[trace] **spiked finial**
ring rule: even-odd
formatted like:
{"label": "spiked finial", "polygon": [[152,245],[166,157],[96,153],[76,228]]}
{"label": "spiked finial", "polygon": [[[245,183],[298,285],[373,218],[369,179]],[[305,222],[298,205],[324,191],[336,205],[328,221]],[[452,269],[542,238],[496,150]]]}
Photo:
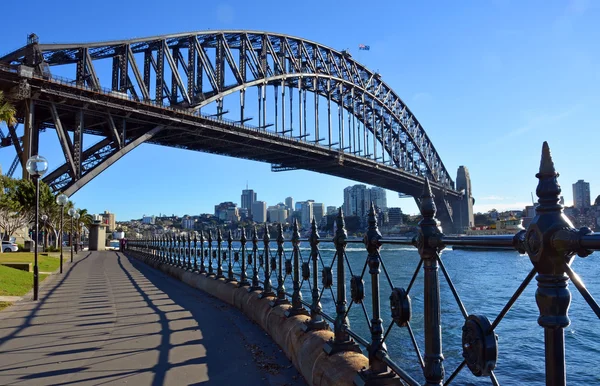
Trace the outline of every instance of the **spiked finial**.
{"label": "spiked finial", "polygon": [[284,240],[283,233],[283,228],[281,223],[278,223],[278,233],[277,242],[283,244]]}
{"label": "spiked finial", "polygon": [[202,230],[199,232],[200,236],[200,242],[203,243],[204,241],[204,230]]}
{"label": "spiked finial", "polygon": [[228,230],[227,238],[227,242],[230,243],[233,241],[232,234],[231,230]]}
{"label": "spiked finial", "polygon": [[220,243],[223,241],[222,235],[221,228],[217,228],[217,242]]}
{"label": "spiked finial", "polygon": [[208,239],[207,239],[209,243],[211,243],[213,239],[212,238],[212,231],[210,228],[208,231]]}
{"label": "spiked finial", "polygon": [[241,235],[240,240],[242,244],[245,244],[247,241],[245,229],[243,226],[241,229]]}
{"label": "spiked finial", "polygon": [[264,243],[268,243],[270,240],[270,238],[268,226],[265,222],[264,227],[265,231],[263,237],[263,241]]}
{"label": "spiked finial", "polygon": [[374,203],[371,200],[371,203],[368,215],[368,219],[369,229],[378,227],[377,226],[377,218],[376,216]]}
{"label": "spiked finial", "polygon": [[258,241],[257,230],[256,225],[254,225],[252,233],[252,243],[256,245]]}
{"label": "spiked finial", "polygon": [[536,194],[539,198],[539,205],[536,209],[536,212],[553,211],[562,209],[562,205],[559,205],[561,189],[557,179],[559,175],[555,169],[548,143],[545,141],[542,148],[542,154],[539,172],[535,175],[539,180],[536,190]]}
{"label": "spiked finial", "polygon": [[298,244],[300,239],[299,228],[297,218],[295,218],[294,221],[293,225],[292,242],[294,244]]}
{"label": "spiked finial", "polygon": [[339,246],[345,248],[347,241],[347,233],[345,227],[345,223],[342,209],[340,208],[336,219],[336,223],[337,229],[333,241],[337,248]]}
{"label": "spiked finial", "polygon": [[423,217],[426,218],[433,218],[436,213],[436,206],[434,200],[434,195],[433,195],[429,180],[428,178],[425,178],[425,182],[423,192],[421,196],[420,210]]}

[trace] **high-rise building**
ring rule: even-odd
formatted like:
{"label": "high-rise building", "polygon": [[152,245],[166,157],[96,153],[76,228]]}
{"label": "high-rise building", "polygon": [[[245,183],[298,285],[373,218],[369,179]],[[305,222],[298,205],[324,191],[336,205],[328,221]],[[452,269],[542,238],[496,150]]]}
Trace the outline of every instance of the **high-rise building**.
{"label": "high-rise building", "polygon": [[310,229],[310,225],[312,220],[313,214],[314,216],[313,207],[314,201],[312,200],[307,200],[309,201],[302,202],[300,211],[301,215],[301,225],[303,229]]}
{"label": "high-rise building", "polygon": [[251,189],[244,189],[243,191],[242,189],[241,200],[241,207],[248,210],[250,215],[252,214],[252,207],[253,203],[257,201],[257,194]]}
{"label": "high-rise building", "polygon": [[116,227],[115,222],[116,224],[115,214],[108,211],[105,211],[102,215],[101,213],[102,219],[102,223],[108,225],[108,227],[107,231],[112,231],[116,230]]}
{"label": "high-rise building", "polygon": [[469,228],[474,226],[474,221],[473,206],[474,200],[472,196],[471,182],[468,169],[464,166],[459,166],[457,173],[456,186],[456,190],[461,191],[463,193],[462,197],[454,202],[453,209],[453,221],[455,225],[455,231],[460,233],[464,232]]}
{"label": "high-rise building", "polygon": [[262,201],[255,201],[252,205],[251,211],[252,217],[254,222],[261,223],[263,223],[267,221],[267,206],[266,202]]}
{"label": "high-rise building", "polygon": [[387,211],[387,205],[386,190],[382,188],[378,187],[373,187],[371,188],[370,189],[370,199],[374,204],[376,207],[383,211]]}
{"label": "high-rise building", "polygon": [[268,207],[267,211],[268,217],[269,222],[274,223],[280,223],[285,224],[287,220],[288,216],[288,210],[285,204],[280,203],[279,205],[273,206]]}
{"label": "high-rise building", "polygon": [[335,206],[327,206],[327,210],[326,214],[329,215],[333,214],[337,214],[338,210],[339,209]]}
{"label": "high-rise building", "polygon": [[294,210],[294,201],[292,197],[287,197],[285,200],[285,206],[286,206],[288,210]]}
{"label": "high-rise building", "polygon": [[[312,204],[313,208],[313,215],[316,221],[317,226],[318,225],[322,222],[321,221],[325,214],[325,205],[322,203],[314,203]],[[312,218],[308,221],[312,223]]]}
{"label": "high-rise building", "polygon": [[[231,216],[231,212],[230,208],[236,208],[237,210],[237,204],[232,202],[223,202],[215,206],[215,211],[214,215],[218,218],[223,221],[227,221],[228,219],[228,211],[230,212],[229,216]],[[236,214],[236,210],[232,210],[235,212]],[[231,221],[233,220],[228,220]]]}
{"label": "high-rise building", "polygon": [[142,222],[143,224],[147,224],[154,225],[155,223],[155,216],[145,216],[145,214],[142,218]]}
{"label": "high-rise building", "polygon": [[591,207],[590,187],[589,183],[583,180],[579,180],[574,184],[572,185],[573,189],[573,203],[575,208],[580,209],[586,209]]}
{"label": "high-rise building", "polygon": [[365,185],[359,184],[357,185],[351,186],[344,189],[344,200],[343,211],[346,216],[358,216],[362,218],[367,217],[371,201],[370,190]]}
{"label": "high-rise building", "polygon": [[194,229],[195,223],[196,221],[192,218],[188,216],[185,216],[182,220],[182,228],[187,229]]}
{"label": "high-rise building", "polygon": [[388,208],[388,223],[390,226],[401,225],[402,225],[402,212],[401,208],[397,208],[396,207],[392,208]]}

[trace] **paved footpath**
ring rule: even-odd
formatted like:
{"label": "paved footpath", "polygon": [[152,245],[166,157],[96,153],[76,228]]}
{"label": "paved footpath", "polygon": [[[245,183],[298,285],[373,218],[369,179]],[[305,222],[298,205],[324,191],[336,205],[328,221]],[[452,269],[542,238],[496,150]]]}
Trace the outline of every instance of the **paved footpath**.
{"label": "paved footpath", "polygon": [[79,258],[65,270],[63,275],[53,275],[43,287],[38,302],[24,300],[0,313],[0,385],[95,385],[118,384],[143,385],[194,385],[206,383],[212,385],[305,385],[304,381],[279,348],[262,329],[250,321],[236,309],[118,252],[81,252]]}

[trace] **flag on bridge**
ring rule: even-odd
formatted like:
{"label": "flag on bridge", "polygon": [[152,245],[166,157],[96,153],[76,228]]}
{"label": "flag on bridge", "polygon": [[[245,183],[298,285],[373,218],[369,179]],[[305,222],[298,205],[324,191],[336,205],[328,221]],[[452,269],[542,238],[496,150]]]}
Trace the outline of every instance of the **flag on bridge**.
{"label": "flag on bridge", "polygon": [[362,44],[359,44],[359,50],[370,50],[370,46]]}

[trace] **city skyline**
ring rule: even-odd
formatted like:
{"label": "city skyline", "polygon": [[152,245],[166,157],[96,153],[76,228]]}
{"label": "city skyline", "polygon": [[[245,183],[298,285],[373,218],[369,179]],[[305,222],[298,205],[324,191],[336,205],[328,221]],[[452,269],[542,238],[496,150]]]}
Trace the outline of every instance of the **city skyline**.
{"label": "city skyline", "polygon": [[[382,74],[382,79],[399,94],[419,119],[452,176],[461,164],[469,168],[476,212],[484,212],[492,208],[520,210],[531,203],[531,194],[537,186],[536,174],[543,140],[548,139],[567,205],[572,205],[572,184],[581,179],[590,183],[592,202],[600,192],[600,179],[588,157],[596,152],[595,129],[600,122],[595,111],[600,99],[597,91],[600,87],[599,54],[594,48],[600,34],[595,25],[600,13],[598,3],[581,1],[547,3],[535,1],[524,4],[507,0],[498,0],[487,3],[468,1],[458,4],[441,4],[433,9],[425,4],[401,4],[383,1],[381,19],[376,23],[353,11],[360,3],[351,1],[343,10],[332,4],[306,3],[322,10],[310,22],[283,20],[277,7],[269,7],[266,14],[243,2],[232,1],[225,4],[191,4],[185,15],[177,15],[177,25],[149,24],[143,21],[161,15],[166,8],[161,2],[145,9],[146,17],[117,25],[99,24],[89,29],[85,17],[68,17],[57,8],[50,8],[43,14],[31,14],[27,24],[14,19],[7,20],[0,48],[5,53],[22,46],[28,33],[35,32],[43,42],[100,41],[205,29],[246,29],[282,32],[312,40],[340,50],[348,49],[355,59]],[[120,218],[139,218],[150,210],[156,213],[210,213],[215,201],[236,201],[249,176],[260,200],[276,203],[287,196],[310,197],[327,205],[341,206],[340,191],[354,181],[303,171],[271,173],[270,165],[213,155],[147,145],[136,149],[109,168],[72,197],[77,206],[99,214],[109,205]],[[47,130],[40,137],[40,154],[46,157],[52,170],[65,161],[53,130]],[[93,13],[100,19],[108,18],[111,0],[99,5],[92,4],[85,8],[74,5],[74,15]],[[413,199],[399,199],[396,193],[388,191],[388,207],[399,207],[409,215],[418,212]],[[0,151],[0,163],[6,171],[15,155],[11,148]],[[135,14],[137,5],[119,4],[124,13]],[[6,12],[16,14],[20,12],[19,4],[7,3]],[[398,25],[396,18],[408,12],[414,16]],[[358,44],[369,44],[370,51],[358,51]],[[106,85],[110,78],[100,73],[101,84]],[[326,15],[335,11],[340,17],[333,20]],[[86,136],[84,143],[93,143],[95,138]],[[411,60],[406,60],[405,52],[412,52]],[[348,29],[347,24],[362,27]],[[346,29],[346,34],[332,33]]]}

